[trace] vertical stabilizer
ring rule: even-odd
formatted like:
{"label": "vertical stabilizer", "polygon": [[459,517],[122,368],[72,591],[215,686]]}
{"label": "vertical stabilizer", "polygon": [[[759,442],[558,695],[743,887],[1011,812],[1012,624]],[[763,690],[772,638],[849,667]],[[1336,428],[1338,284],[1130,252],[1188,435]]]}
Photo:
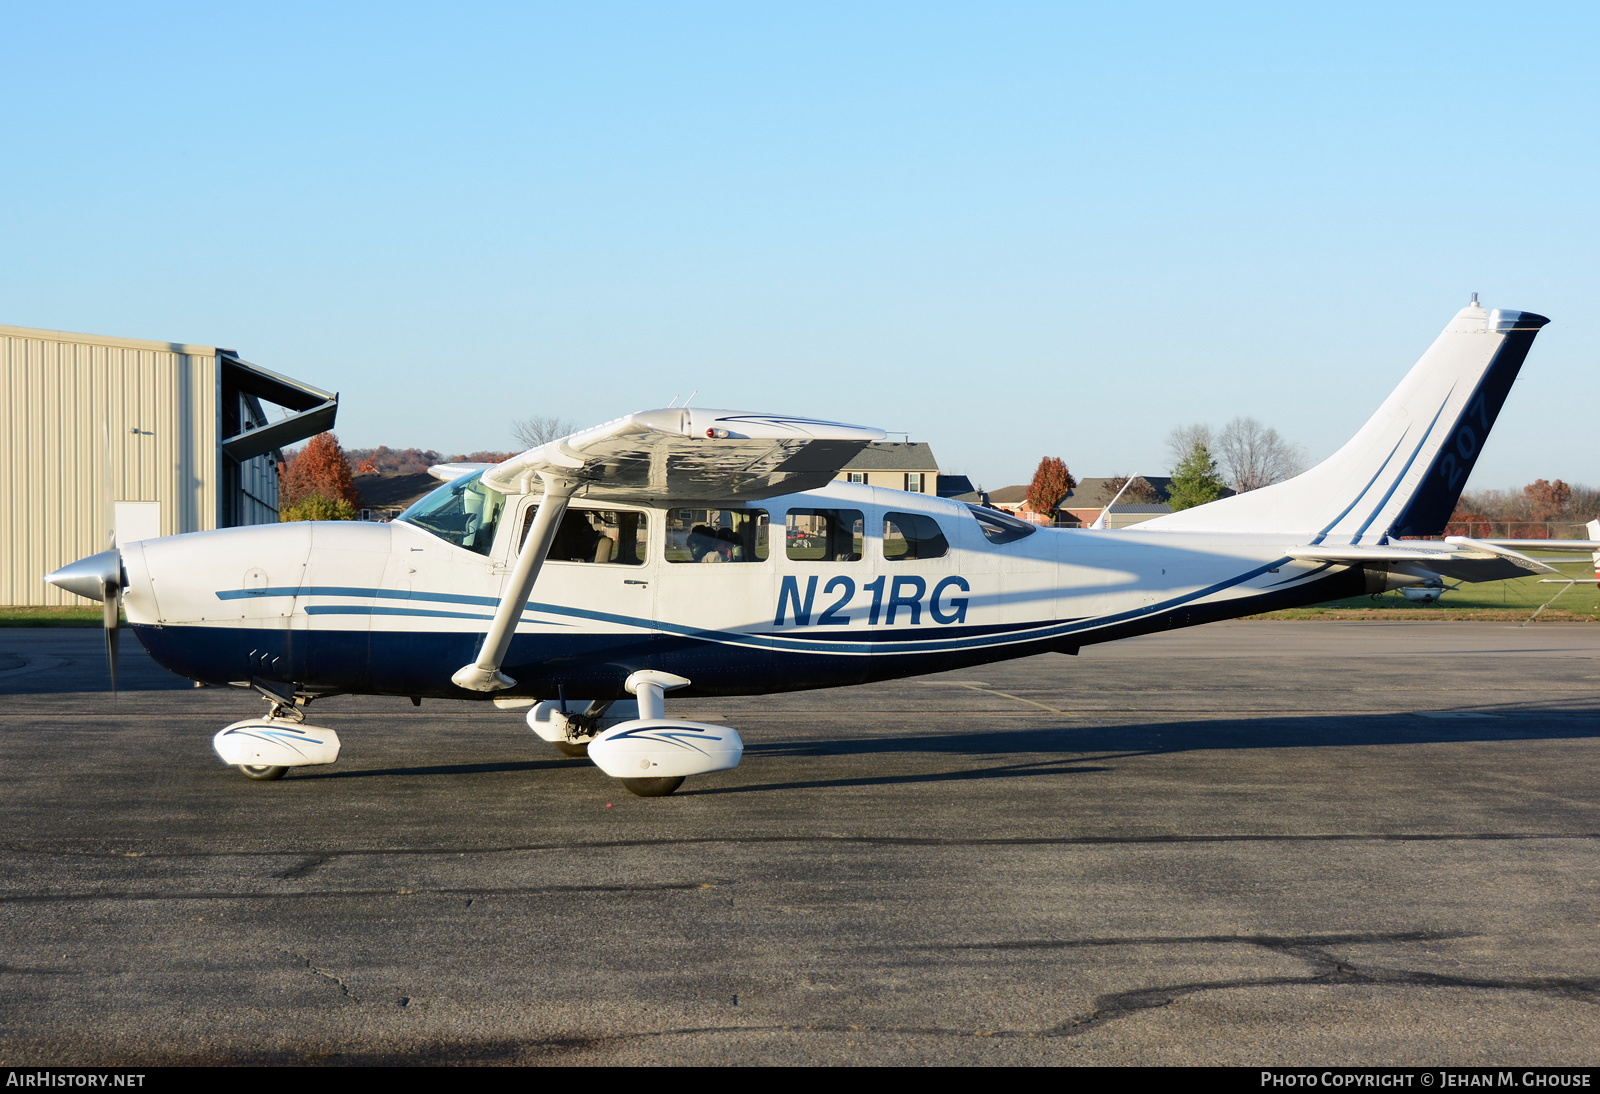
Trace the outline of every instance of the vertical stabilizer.
{"label": "vertical stabilizer", "polygon": [[1479,308],[1475,302],[1460,311],[1357,435],[1327,460],[1291,480],[1142,523],[1138,530],[1255,532],[1304,536],[1309,543],[1375,543],[1387,536],[1436,535],[1442,533],[1537,332],[1549,320],[1533,313]]}

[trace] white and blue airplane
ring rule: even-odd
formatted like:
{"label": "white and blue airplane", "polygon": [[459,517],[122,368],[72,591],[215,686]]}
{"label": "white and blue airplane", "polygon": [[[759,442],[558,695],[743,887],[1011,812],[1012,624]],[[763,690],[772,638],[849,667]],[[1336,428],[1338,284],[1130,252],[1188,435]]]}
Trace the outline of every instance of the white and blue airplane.
{"label": "white and blue airplane", "polygon": [[238,722],[215,735],[216,753],[254,779],[279,778],[291,767],[335,761],[338,736],[304,721],[307,705],[334,693],[484,700],[526,712],[531,729],[569,754],[584,754],[638,795],[669,795],[686,777],[735,767],[744,745],[733,728],[667,718],[663,697],[766,694],[915,676],[1274,610],[1440,580],[1487,581],[1556,571],[1498,541],[1417,539],[1441,533],[1544,317],[1479,307],[1474,295],[1349,444],[1298,478],[1114,531],[1040,528],[985,507],[834,480],[837,471],[881,430],[777,414],[673,408],[631,414],[450,480],[389,523],[327,522],[241,527],[134,542],[63,567],[45,580],[104,603],[113,673],[119,601],[135,634],[159,665],[198,682],[257,689],[270,703],[268,716]]}

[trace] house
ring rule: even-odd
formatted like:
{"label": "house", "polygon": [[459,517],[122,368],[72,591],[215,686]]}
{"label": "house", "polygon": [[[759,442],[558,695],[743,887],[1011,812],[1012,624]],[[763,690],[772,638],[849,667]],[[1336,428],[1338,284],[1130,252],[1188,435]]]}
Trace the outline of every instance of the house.
{"label": "house", "polygon": [[939,477],[938,466],[928,443],[909,442],[872,442],[847,463],[835,478],[841,480],[931,495],[935,495]]}
{"label": "house", "polygon": [[[1049,514],[1036,514],[1026,502],[1028,485],[1009,486],[989,494],[989,504],[1035,524],[1052,524],[1063,527],[1086,527],[1094,523],[1116,495],[1124,480],[1120,477],[1085,478],[1065,495]],[[1135,476],[1147,482],[1156,494],[1155,499],[1124,493],[1114,506],[1107,522],[1108,528],[1123,528],[1172,512],[1168,499],[1171,483],[1170,476]]]}
{"label": "house", "polygon": [[1027,504],[1028,484],[1008,486],[988,493],[987,504],[991,507],[1006,512],[1035,524],[1050,525],[1055,521],[1053,513],[1040,514],[1036,512]]}
{"label": "house", "polygon": [[[1098,520],[1103,510],[1113,499],[1125,480],[1120,477],[1084,478],[1062,501],[1058,510],[1058,524],[1086,527]],[[1140,495],[1131,487],[1115,505],[1107,522],[1107,527],[1120,529],[1173,511],[1167,502],[1171,483],[1170,476],[1134,476],[1149,484],[1156,496]]]}

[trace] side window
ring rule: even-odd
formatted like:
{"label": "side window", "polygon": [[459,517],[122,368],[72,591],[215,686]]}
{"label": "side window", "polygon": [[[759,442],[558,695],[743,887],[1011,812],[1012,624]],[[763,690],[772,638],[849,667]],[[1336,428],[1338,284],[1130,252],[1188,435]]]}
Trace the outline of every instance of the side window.
{"label": "side window", "polygon": [[851,483],[862,484],[867,484],[867,474],[864,472],[847,472],[847,481]]}
{"label": "side window", "polygon": [[883,541],[884,558],[893,561],[941,558],[948,552],[948,543],[938,524],[933,518],[918,514],[889,512],[885,515]]}
{"label": "side window", "polygon": [[851,509],[797,509],[788,511],[786,522],[786,557],[791,560],[810,561],[859,561],[863,558],[864,518],[862,511]]}
{"label": "side window", "polygon": [[[642,513],[575,509],[569,508],[563,516],[547,557],[548,561],[642,565],[646,559],[647,539],[647,517]],[[538,509],[536,505],[529,509],[524,519],[519,539],[519,549],[527,537]]]}
{"label": "side window", "polygon": [[749,563],[765,561],[768,556],[768,512],[756,509],[699,509],[682,508],[668,510],[665,549],[666,561],[674,563]]}

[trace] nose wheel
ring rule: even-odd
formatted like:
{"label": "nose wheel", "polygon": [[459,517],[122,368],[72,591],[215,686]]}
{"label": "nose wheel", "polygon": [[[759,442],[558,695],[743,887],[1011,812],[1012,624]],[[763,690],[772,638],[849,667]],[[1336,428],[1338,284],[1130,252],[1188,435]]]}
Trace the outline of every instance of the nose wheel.
{"label": "nose wheel", "polygon": [[240,764],[238,768],[247,778],[258,781],[271,781],[283,778],[288,770],[288,766],[254,765]]}

